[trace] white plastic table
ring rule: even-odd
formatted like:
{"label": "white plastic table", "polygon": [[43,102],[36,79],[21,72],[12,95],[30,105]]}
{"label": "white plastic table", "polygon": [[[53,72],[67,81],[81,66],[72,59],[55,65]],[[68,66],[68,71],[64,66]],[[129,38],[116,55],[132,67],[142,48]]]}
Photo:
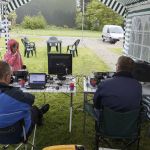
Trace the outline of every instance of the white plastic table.
{"label": "white plastic table", "polygon": [[[25,88],[22,88],[17,84],[19,83],[15,83],[11,86],[18,87],[20,87],[20,88],[23,92],[34,93],[44,92],[45,93],[65,93],[70,94],[70,108],[69,123],[69,132],[71,132],[72,128],[72,121],[73,105],[73,96],[76,92],[76,82],[75,77],[71,76],[67,76],[65,81],[56,80],[55,76],[54,79],[50,81],[50,82],[46,84],[46,88],[44,89],[28,89],[24,87]],[[69,85],[71,84],[69,83],[74,83],[74,88],[75,89],[71,90]],[[59,89],[56,89],[56,86],[57,88],[59,83],[60,85],[60,81],[62,85],[60,86],[59,84]]]}

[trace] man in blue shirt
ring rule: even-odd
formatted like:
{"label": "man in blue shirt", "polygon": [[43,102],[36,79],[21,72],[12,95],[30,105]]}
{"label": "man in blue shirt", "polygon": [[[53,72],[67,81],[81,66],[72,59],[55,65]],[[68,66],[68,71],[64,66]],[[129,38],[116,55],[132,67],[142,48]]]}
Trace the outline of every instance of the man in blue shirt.
{"label": "man in blue shirt", "polygon": [[41,125],[43,116],[44,112],[45,114],[49,109],[49,104],[44,105],[39,109],[38,107],[34,106],[32,106],[34,103],[35,96],[29,93],[25,93],[18,88],[17,88],[10,86],[9,85],[9,84],[11,80],[11,71],[10,67],[6,62],[0,61],[0,128],[4,128],[12,125],[18,121],[22,119],[24,119],[25,125],[25,129],[27,134],[31,133],[32,130],[35,123],[36,124]]}
{"label": "man in blue shirt", "polygon": [[115,111],[122,112],[133,110],[139,107],[142,99],[142,87],[140,83],[132,77],[132,73],[134,66],[134,62],[130,57],[122,56],[118,59],[116,66],[116,72],[114,76],[112,78],[108,79],[105,80],[100,83],[96,92],[94,96],[94,107],[99,110],[102,106],[108,107],[109,108]]}

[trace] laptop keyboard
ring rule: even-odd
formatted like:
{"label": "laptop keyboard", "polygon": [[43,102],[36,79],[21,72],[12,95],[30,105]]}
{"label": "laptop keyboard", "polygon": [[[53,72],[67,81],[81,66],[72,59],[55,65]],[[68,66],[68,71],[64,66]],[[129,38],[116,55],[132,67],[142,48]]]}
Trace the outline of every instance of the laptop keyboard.
{"label": "laptop keyboard", "polygon": [[24,88],[29,89],[45,89],[47,87],[43,86],[30,86],[28,85]]}

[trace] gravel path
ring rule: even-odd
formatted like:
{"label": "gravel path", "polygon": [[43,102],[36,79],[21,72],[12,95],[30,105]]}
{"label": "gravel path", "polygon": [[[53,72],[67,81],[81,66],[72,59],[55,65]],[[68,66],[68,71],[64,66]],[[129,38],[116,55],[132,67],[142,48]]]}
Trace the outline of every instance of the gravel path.
{"label": "gravel path", "polygon": [[115,65],[117,60],[119,56],[119,55],[111,51],[110,49],[115,48],[122,48],[122,42],[118,42],[115,44],[105,43],[107,42],[103,43],[101,39],[90,39],[86,38],[83,40],[83,44],[88,48],[89,48],[98,56],[109,66],[112,71],[115,71]]}

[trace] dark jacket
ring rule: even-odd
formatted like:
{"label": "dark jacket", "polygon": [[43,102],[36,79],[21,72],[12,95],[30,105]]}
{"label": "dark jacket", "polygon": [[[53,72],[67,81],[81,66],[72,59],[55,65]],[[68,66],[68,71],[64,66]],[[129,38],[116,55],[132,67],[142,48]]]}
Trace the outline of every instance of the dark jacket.
{"label": "dark jacket", "polygon": [[0,83],[0,128],[3,128],[13,124],[17,121],[23,118],[25,122],[25,128],[27,133],[29,129],[31,124],[31,107],[34,102],[35,97],[31,94],[27,93],[23,93],[19,88],[12,87],[7,85],[3,83]]}
{"label": "dark jacket", "polygon": [[138,108],[140,105],[140,104],[142,97],[142,87],[140,83],[136,80],[134,79],[130,73],[126,72],[117,72],[113,77],[113,78],[105,80],[106,81],[101,82],[94,96],[94,105],[96,109],[100,109],[102,107],[100,106],[105,106],[116,111],[123,112],[124,112]]}

